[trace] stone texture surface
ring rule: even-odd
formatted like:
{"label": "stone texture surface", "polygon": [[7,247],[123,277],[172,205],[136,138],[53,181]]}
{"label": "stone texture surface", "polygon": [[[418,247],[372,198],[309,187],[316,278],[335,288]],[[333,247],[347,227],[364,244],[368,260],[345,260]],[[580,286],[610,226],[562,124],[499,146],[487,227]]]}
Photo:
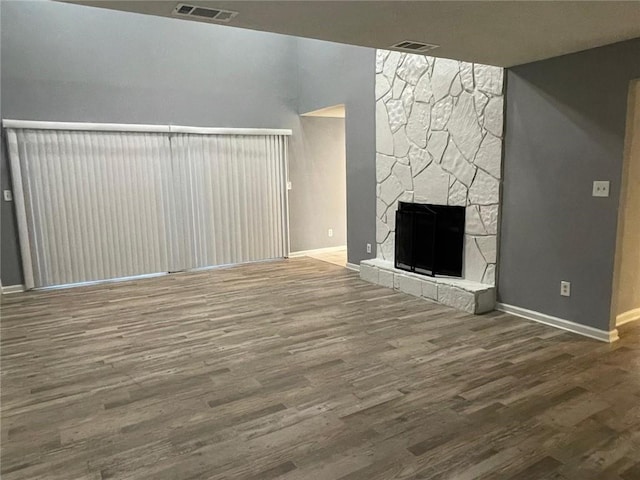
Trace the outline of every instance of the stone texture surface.
{"label": "stone texture surface", "polygon": [[498,228],[498,217],[499,205],[483,205],[479,207],[479,208],[482,221],[486,229],[488,234],[496,235]]}
{"label": "stone texture surface", "polygon": [[502,94],[503,90],[503,69],[499,67],[479,64],[474,64],[474,76],[477,88],[482,92],[497,96]]}
{"label": "stone texture surface", "polygon": [[387,270],[379,269],[378,278],[378,284],[383,287],[392,288],[394,287],[394,273]]}
{"label": "stone texture surface", "polygon": [[377,243],[382,243],[387,237],[390,231],[387,223],[382,221],[381,219],[377,218],[376,221],[376,239]]}
{"label": "stone texture surface", "polygon": [[379,100],[376,104],[376,148],[378,153],[389,155],[393,155],[394,152],[393,147],[393,137],[390,126],[389,119],[385,105]]}
{"label": "stone texture surface", "polygon": [[[384,60],[382,74],[391,82],[396,75],[396,71],[399,64],[401,60],[403,55],[399,52],[394,51],[388,52],[387,50],[387,56]],[[378,56],[379,54],[380,50],[376,52]]]}
{"label": "stone texture surface", "polygon": [[489,133],[483,139],[475,158],[474,164],[483,169],[497,179],[499,179],[501,175],[501,163],[496,163],[494,159],[501,155],[502,147],[502,140]]}
{"label": "stone texture surface", "polygon": [[392,97],[393,99],[397,99],[401,98],[402,92],[403,92],[406,85],[406,82],[402,80],[398,77],[396,77],[393,84],[392,91]]}
{"label": "stone texture surface", "polygon": [[449,142],[442,158],[442,167],[461,183],[468,187],[470,186],[475,176],[475,172],[476,168],[466,160],[460,151],[459,151],[454,142]]}
{"label": "stone texture surface", "polygon": [[394,132],[403,125],[407,123],[407,118],[404,105],[400,100],[396,100],[390,99],[386,104],[391,131]]}
{"label": "stone texture surface", "polygon": [[387,205],[391,205],[400,195],[404,190],[400,181],[394,175],[390,175],[381,185],[381,189],[379,198]]}
{"label": "stone texture surface", "polygon": [[499,180],[486,173],[482,170],[478,170],[471,186],[469,189],[469,199],[471,203],[481,205],[497,204],[499,199]]}
{"label": "stone texture surface", "polygon": [[495,287],[487,284],[482,284],[474,281],[424,276],[396,269],[391,261],[380,259],[364,260],[360,266],[360,275],[361,279],[414,296],[423,298],[430,301],[435,301],[451,307],[471,313],[479,314],[493,310],[495,305]]}
{"label": "stone texture surface", "polygon": [[457,75],[454,79],[451,85],[450,91],[450,95],[454,96],[455,97],[459,96],[462,93],[463,89],[462,84],[460,79],[460,75]]}
{"label": "stone texture surface", "polygon": [[393,149],[395,158],[399,161],[408,154],[411,144],[408,139],[406,134],[405,127],[401,127],[393,133]]}
{"label": "stone texture surface", "polygon": [[386,219],[386,211],[388,207],[385,203],[380,200],[380,198],[376,198],[376,211],[377,219],[382,219],[384,222]]}
{"label": "stone texture surface", "polygon": [[495,285],[496,277],[495,279],[496,264],[488,264],[483,279],[483,283],[493,285]]}
{"label": "stone texture surface", "polygon": [[405,107],[405,109],[408,113],[411,111],[415,98],[415,88],[411,85],[407,85],[403,91],[401,99]]}
{"label": "stone texture surface", "polygon": [[466,159],[473,160],[481,142],[482,138],[482,131],[476,115],[472,96],[467,93],[463,93],[454,108],[449,121],[447,127],[452,136],[455,143]]}
{"label": "stone texture surface", "polygon": [[391,85],[388,79],[382,75],[377,78],[375,85],[375,92],[376,100],[378,100],[385,96],[385,94],[389,92],[391,88]]}
{"label": "stone texture surface", "polygon": [[496,298],[496,294],[495,290],[485,290],[487,291],[480,292],[476,294],[475,309],[475,314],[480,314],[488,312],[494,310],[495,306]]}
{"label": "stone texture surface", "polygon": [[452,60],[440,58],[435,59],[434,69],[432,75],[432,87],[434,96],[436,101],[440,100],[449,94],[452,82],[459,71],[459,62]]}
{"label": "stone texture surface", "polygon": [[432,107],[432,123],[431,128],[434,130],[444,130],[451,116],[453,108],[453,100],[450,96],[442,99],[436,103]]}
{"label": "stone texture surface", "polygon": [[484,110],[484,126],[486,130],[495,136],[501,136],[503,131],[503,99],[500,97],[495,97],[490,99]]}
{"label": "stone texture surface", "polygon": [[373,266],[365,265],[360,265],[360,279],[373,283],[378,283],[378,268]]}
{"label": "stone texture surface", "polygon": [[449,140],[449,136],[448,132],[444,131],[434,131],[429,138],[427,145],[427,150],[436,163],[440,163],[442,159],[443,154],[447,146]]}
{"label": "stone texture surface", "polygon": [[[460,62],[460,77],[463,88],[467,91],[471,91],[474,89],[473,64],[466,62]],[[380,72],[382,68],[380,65]]]}
{"label": "stone texture surface", "polygon": [[443,170],[439,165],[432,163],[414,178],[414,198],[416,202],[423,203],[428,203],[446,205],[448,200],[449,179],[450,175]]}
{"label": "stone texture surface", "polygon": [[433,283],[425,281],[422,284],[422,297],[431,300],[437,301],[437,297],[438,287],[436,283]]}
{"label": "stone texture surface", "polygon": [[431,113],[431,108],[429,104],[417,102],[413,107],[407,123],[406,130],[407,137],[417,146],[421,148],[425,148],[427,143],[427,136],[430,123]]}
{"label": "stone texture surface", "polygon": [[411,146],[410,150],[408,155],[409,161],[413,175],[417,175],[423,171],[431,162],[432,158],[429,151],[419,148],[415,146]]}
{"label": "stone texture surface", "polygon": [[426,57],[421,55],[410,55],[404,56],[404,60],[398,68],[396,73],[399,78],[410,84],[415,85],[419,79],[427,69],[429,65]]}
{"label": "stone texture surface", "polygon": [[384,61],[389,54],[391,52],[381,50],[376,56],[376,74],[379,74],[383,72]]}
{"label": "stone texture surface", "polygon": [[482,255],[487,263],[496,263],[496,254],[497,246],[490,236],[484,236],[482,237],[477,237],[476,242]]}
{"label": "stone texture surface", "polygon": [[[465,249],[466,279],[493,284],[495,280],[502,149],[503,123],[503,72],[501,68],[438,58],[378,50],[376,61],[376,78],[377,218],[382,225],[377,225],[377,256],[393,262],[395,233],[395,213],[399,201],[466,206]],[[430,298],[438,300],[433,292]],[[455,296],[449,291],[447,298]]]}
{"label": "stone texture surface", "polygon": [[416,278],[411,277],[403,274],[397,274],[396,272],[395,277],[397,281],[393,284],[398,286],[395,287],[404,293],[406,293],[415,296],[422,296],[422,281]]}
{"label": "stone texture surface", "polygon": [[449,188],[448,199],[448,205],[453,206],[460,206],[465,207],[467,203],[467,193],[468,191],[464,184],[457,180],[455,180]]}
{"label": "stone texture surface", "polygon": [[481,253],[474,236],[465,235],[464,250],[464,278],[468,280],[479,282],[481,283],[484,275],[487,263]]}
{"label": "stone texture surface", "polygon": [[378,244],[378,248],[377,253],[384,259],[389,261],[393,261],[394,257],[394,245],[393,238],[391,235],[387,237],[387,240],[380,244]]}
{"label": "stone texture surface", "polygon": [[477,205],[470,205],[466,207],[465,224],[465,233],[472,235],[485,235],[488,233],[486,228],[482,220],[480,212],[480,207]]}
{"label": "stone texture surface", "polygon": [[474,103],[476,109],[476,113],[478,117],[483,124],[483,117],[486,106],[489,101],[489,97],[477,90],[473,91]]}
{"label": "stone texture surface", "polygon": [[402,186],[404,192],[413,191],[413,180],[410,166],[405,164],[400,163],[396,163],[393,169],[393,173],[400,182]]}
{"label": "stone texture surface", "polygon": [[376,156],[376,178],[379,183],[383,182],[390,174],[393,167],[395,163],[395,159],[390,156],[378,153]]}
{"label": "stone texture surface", "polygon": [[475,313],[475,295],[472,293],[453,286],[440,284],[438,287],[438,302],[469,313]]}
{"label": "stone texture surface", "polygon": [[427,72],[425,72],[416,85],[413,93],[415,101],[427,103],[431,103],[433,96],[433,92],[431,84],[431,78]]}

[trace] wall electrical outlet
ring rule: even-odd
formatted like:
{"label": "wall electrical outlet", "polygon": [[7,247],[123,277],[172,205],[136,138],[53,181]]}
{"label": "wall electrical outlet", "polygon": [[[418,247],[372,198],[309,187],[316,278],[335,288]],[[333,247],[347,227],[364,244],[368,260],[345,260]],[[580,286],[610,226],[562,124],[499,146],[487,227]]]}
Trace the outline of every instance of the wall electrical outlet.
{"label": "wall electrical outlet", "polygon": [[366,245],[366,251],[367,253],[371,253],[372,250],[371,245],[372,244],[368,243]]}
{"label": "wall electrical outlet", "polygon": [[592,196],[597,197],[608,197],[609,193],[610,181],[593,181],[593,189]]}
{"label": "wall electrical outlet", "polygon": [[10,190],[4,190],[3,193],[3,197],[5,201],[9,202],[13,200],[12,191]]}
{"label": "wall electrical outlet", "polygon": [[328,237],[333,237],[333,229],[328,229]]}
{"label": "wall electrical outlet", "polygon": [[561,281],[561,285],[560,292],[561,296],[564,296],[569,297],[571,293],[571,283],[567,281]]}

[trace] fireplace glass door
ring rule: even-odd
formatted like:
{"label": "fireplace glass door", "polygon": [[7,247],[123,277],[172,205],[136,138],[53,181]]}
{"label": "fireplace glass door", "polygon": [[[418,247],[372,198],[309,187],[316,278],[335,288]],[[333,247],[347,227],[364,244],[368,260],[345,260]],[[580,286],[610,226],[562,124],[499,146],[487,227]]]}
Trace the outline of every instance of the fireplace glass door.
{"label": "fireplace glass door", "polygon": [[433,276],[439,274],[462,277],[465,215],[465,208],[457,206],[448,206],[400,202],[396,215],[395,248],[395,264],[396,268],[425,275]]}
{"label": "fireplace glass door", "polygon": [[395,262],[397,268],[427,275],[434,275],[434,256],[436,224],[436,213],[428,209],[423,209],[419,211],[409,210],[397,210],[396,215],[396,243]]}

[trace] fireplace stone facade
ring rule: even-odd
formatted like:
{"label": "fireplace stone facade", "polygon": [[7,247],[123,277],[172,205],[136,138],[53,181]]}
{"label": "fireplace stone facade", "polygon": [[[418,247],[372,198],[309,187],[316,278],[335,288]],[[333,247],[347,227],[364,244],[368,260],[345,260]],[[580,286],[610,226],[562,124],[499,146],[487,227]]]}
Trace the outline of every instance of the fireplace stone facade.
{"label": "fireplace stone facade", "polygon": [[382,50],[378,50],[376,62],[376,136],[377,218],[376,239],[378,260],[394,263],[395,214],[399,201],[464,206],[466,211],[463,278],[474,285],[495,286],[500,202],[504,102],[503,68],[438,58]]}

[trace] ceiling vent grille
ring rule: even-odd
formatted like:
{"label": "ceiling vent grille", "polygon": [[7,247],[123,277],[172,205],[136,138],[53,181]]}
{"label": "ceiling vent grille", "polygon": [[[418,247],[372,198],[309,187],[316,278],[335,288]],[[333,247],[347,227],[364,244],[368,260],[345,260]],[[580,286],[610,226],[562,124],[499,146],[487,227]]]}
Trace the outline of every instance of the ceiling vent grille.
{"label": "ceiling vent grille", "polygon": [[414,53],[424,53],[439,47],[439,45],[422,43],[423,42],[407,41],[403,41],[391,46],[391,49],[397,50]]}
{"label": "ceiling vent grille", "polygon": [[193,17],[206,20],[211,20],[219,22],[228,22],[236,16],[239,12],[195,6],[187,4],[180,3],[176,5],[173,11],[173,15],[184,17]]}

